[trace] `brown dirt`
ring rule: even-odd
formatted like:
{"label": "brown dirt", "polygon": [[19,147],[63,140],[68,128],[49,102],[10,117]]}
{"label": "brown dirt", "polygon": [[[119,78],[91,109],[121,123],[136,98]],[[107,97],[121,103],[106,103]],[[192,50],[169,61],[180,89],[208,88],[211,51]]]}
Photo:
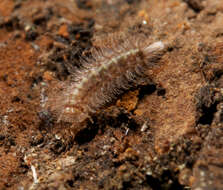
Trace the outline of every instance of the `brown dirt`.
{"label": "brown dirt", "polygon": [[[218,0],[139,0],[89,0],[63,0],[1,0],[0,5],[0,121],[0,189],[152,189],[192,189],[196,190],[223,189],[223,61],[222,57],[223,49],[223,30],[222,26],[223,12],[223,3]],[[80,66],[80,56],[90,56],[90,49],[94,46],[100,46],[97,40],[106,39],[107,34],[112,32],[125,34],[126,38],[130,35],[138,35],[142,33],[150,37],[152,41],[162,40],[167,46],[164,54],[159,62],[159,66],[147,72],[152,80],[150,84],[140,86],[124,94],[113,104],[94,116],[94,123],[89,123],[87,128],[78,131],[74,131],[71,123],[56,123],[56,119],[44,108],[48,95],[55,93],[55,88],[62,81],[68,81],[70,77],[69,63],[76,67]]]}

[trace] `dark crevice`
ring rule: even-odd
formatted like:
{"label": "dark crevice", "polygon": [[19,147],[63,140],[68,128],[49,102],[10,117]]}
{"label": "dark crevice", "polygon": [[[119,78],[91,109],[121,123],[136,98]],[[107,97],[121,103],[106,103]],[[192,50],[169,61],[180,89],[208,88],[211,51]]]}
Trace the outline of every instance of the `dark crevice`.
{"label": "dark crevice", "polygon": [[204,6],[203,8],[202,3],[203,0],[183,0],[188,6],[188,7],[194,11],[194,12],[199,13],[202,9],[203,11]]}
{"label": "dark crevice", "polygon": [[149,84],[144,86],[143,85],[140,89],[139,94],[139,99],[142,99],[145,95],[149,95],[156,91],[156,85],[154,84]]}
{"label": "dark crevice", "polygon": [[80,145],[90,142],[91,140],[95,138],[95,137],[98,132],[98,128],[96,127],[88,127],[78,132],[75,137],[75,141]]}
{"label": "dark crevice", "polygon": [[217,108],[217,103],[214,104],[209,107],[207,107],[203,106],[202,109],[202,114],[198,121],[199,125],[200,124],[206,125],[205,124],[211,125],[211,124],[213,120],[215,112],[216,114]]}
{"label": "dark crevice", "polygon": [[178,179],[173,176],[176,176],[172,174],[171,171],[167,170],[162,174],[161,178],[156,178],[152,176],[147,176],[147,180],[148,184],[153,190],[158,190],[156,189],[163,190],[184,190],[186,189],[183,185],[179,184]]}
{"label": "dark crevice", "polygon": [[160,96],[165,97],[166,91],[166,89],[161,87],[157,88],[157,95]]}

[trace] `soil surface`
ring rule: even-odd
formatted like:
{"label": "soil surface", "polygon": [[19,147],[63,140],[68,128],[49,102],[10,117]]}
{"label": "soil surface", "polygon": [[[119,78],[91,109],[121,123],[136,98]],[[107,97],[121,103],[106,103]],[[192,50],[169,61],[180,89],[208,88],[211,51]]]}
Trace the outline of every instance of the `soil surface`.
{"label": "soil surface", "polygon": [[[223,0],[82,0],[0,0],[0,7],[0,159],[0,189],[14,189],[18,190],[35,189],[57,189],[61,190],[70,189],[90,190],[94,189],[119,190],[123,189],[164,190],[186,189],[201,190],[223,189],[223,32]],[[110,105],[96,113],[92,119],[85,126],[77,130],[71,122],[57,122],[58,118],[45,108],[49,97],[55,95],[60,84],[68,84],[72,77],[72,71],[80,69],[82,58],[91,58],[91,48],[96,47],[100,48],[106,41],[107,35],[114,34],[122,34],[124,40],[128,40],[129,36],[134,36],[139,39],[141,34],[149,37],[151,42],[162,41],[165,45],[165,50],[156,66],[148,71],[148,76],[151,80],[149,84],[140,85],[126,92]],[[113,35],[114,41],[117,36]]]}

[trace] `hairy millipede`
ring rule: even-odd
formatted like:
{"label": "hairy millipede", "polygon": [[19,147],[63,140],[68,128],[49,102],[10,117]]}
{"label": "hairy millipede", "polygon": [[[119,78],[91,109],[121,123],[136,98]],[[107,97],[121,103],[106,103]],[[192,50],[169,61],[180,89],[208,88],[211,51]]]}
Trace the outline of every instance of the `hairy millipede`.
{"label": "hairy millipede", "polygon": [[142,46],[137,40],[124,40],[119,44],[113,44],[109,47],[94,49],[91,59],[86,59],[82,60],[83,67],[77,71],[74,71],[73,76],[75,80],[65,85],[64,89],[60,94],[53,97],[49,106],[51,111],[57,113],[58,121],[64,121],[81,123],[94,114],[102,108],[108,105],[124,92],[137,85],[138,80],[146,76],[145,71],[154,66],[154,57],[158,55],[164,48],[164,43],[160,41],[150,44],[149,44],[144,41]]}

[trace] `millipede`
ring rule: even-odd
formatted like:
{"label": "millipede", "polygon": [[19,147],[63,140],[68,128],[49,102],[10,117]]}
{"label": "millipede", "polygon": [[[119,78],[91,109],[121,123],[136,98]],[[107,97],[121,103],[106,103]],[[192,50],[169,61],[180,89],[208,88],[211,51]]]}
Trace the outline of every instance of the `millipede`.
{"label": "millipede", "polygon": [[72,76],[73,80],[69,81],[69,83],[64,83],[63,91],[49,99],[49,108],[51,112],[55,113],[58,122],[61,121],[76,123],[80,123],[89,119],[96,113],[107,106],[109,106],[113,101],[117,100],[120,95],[130,90],[133,86],[137,86],[140,79],[147,77],[146,71],[154,66],[157,59],[153,59],[156,57],[164,50],[165,46],[163,42],[159,41],[147,43],[145,38],[140,40],[130,39],[126,39],[118,42],[111,41],[109,46],[97,48],[93,48],[92,53],[90,58],[82,58],[81,63],[82,67],[78,69],[73,69]]}

